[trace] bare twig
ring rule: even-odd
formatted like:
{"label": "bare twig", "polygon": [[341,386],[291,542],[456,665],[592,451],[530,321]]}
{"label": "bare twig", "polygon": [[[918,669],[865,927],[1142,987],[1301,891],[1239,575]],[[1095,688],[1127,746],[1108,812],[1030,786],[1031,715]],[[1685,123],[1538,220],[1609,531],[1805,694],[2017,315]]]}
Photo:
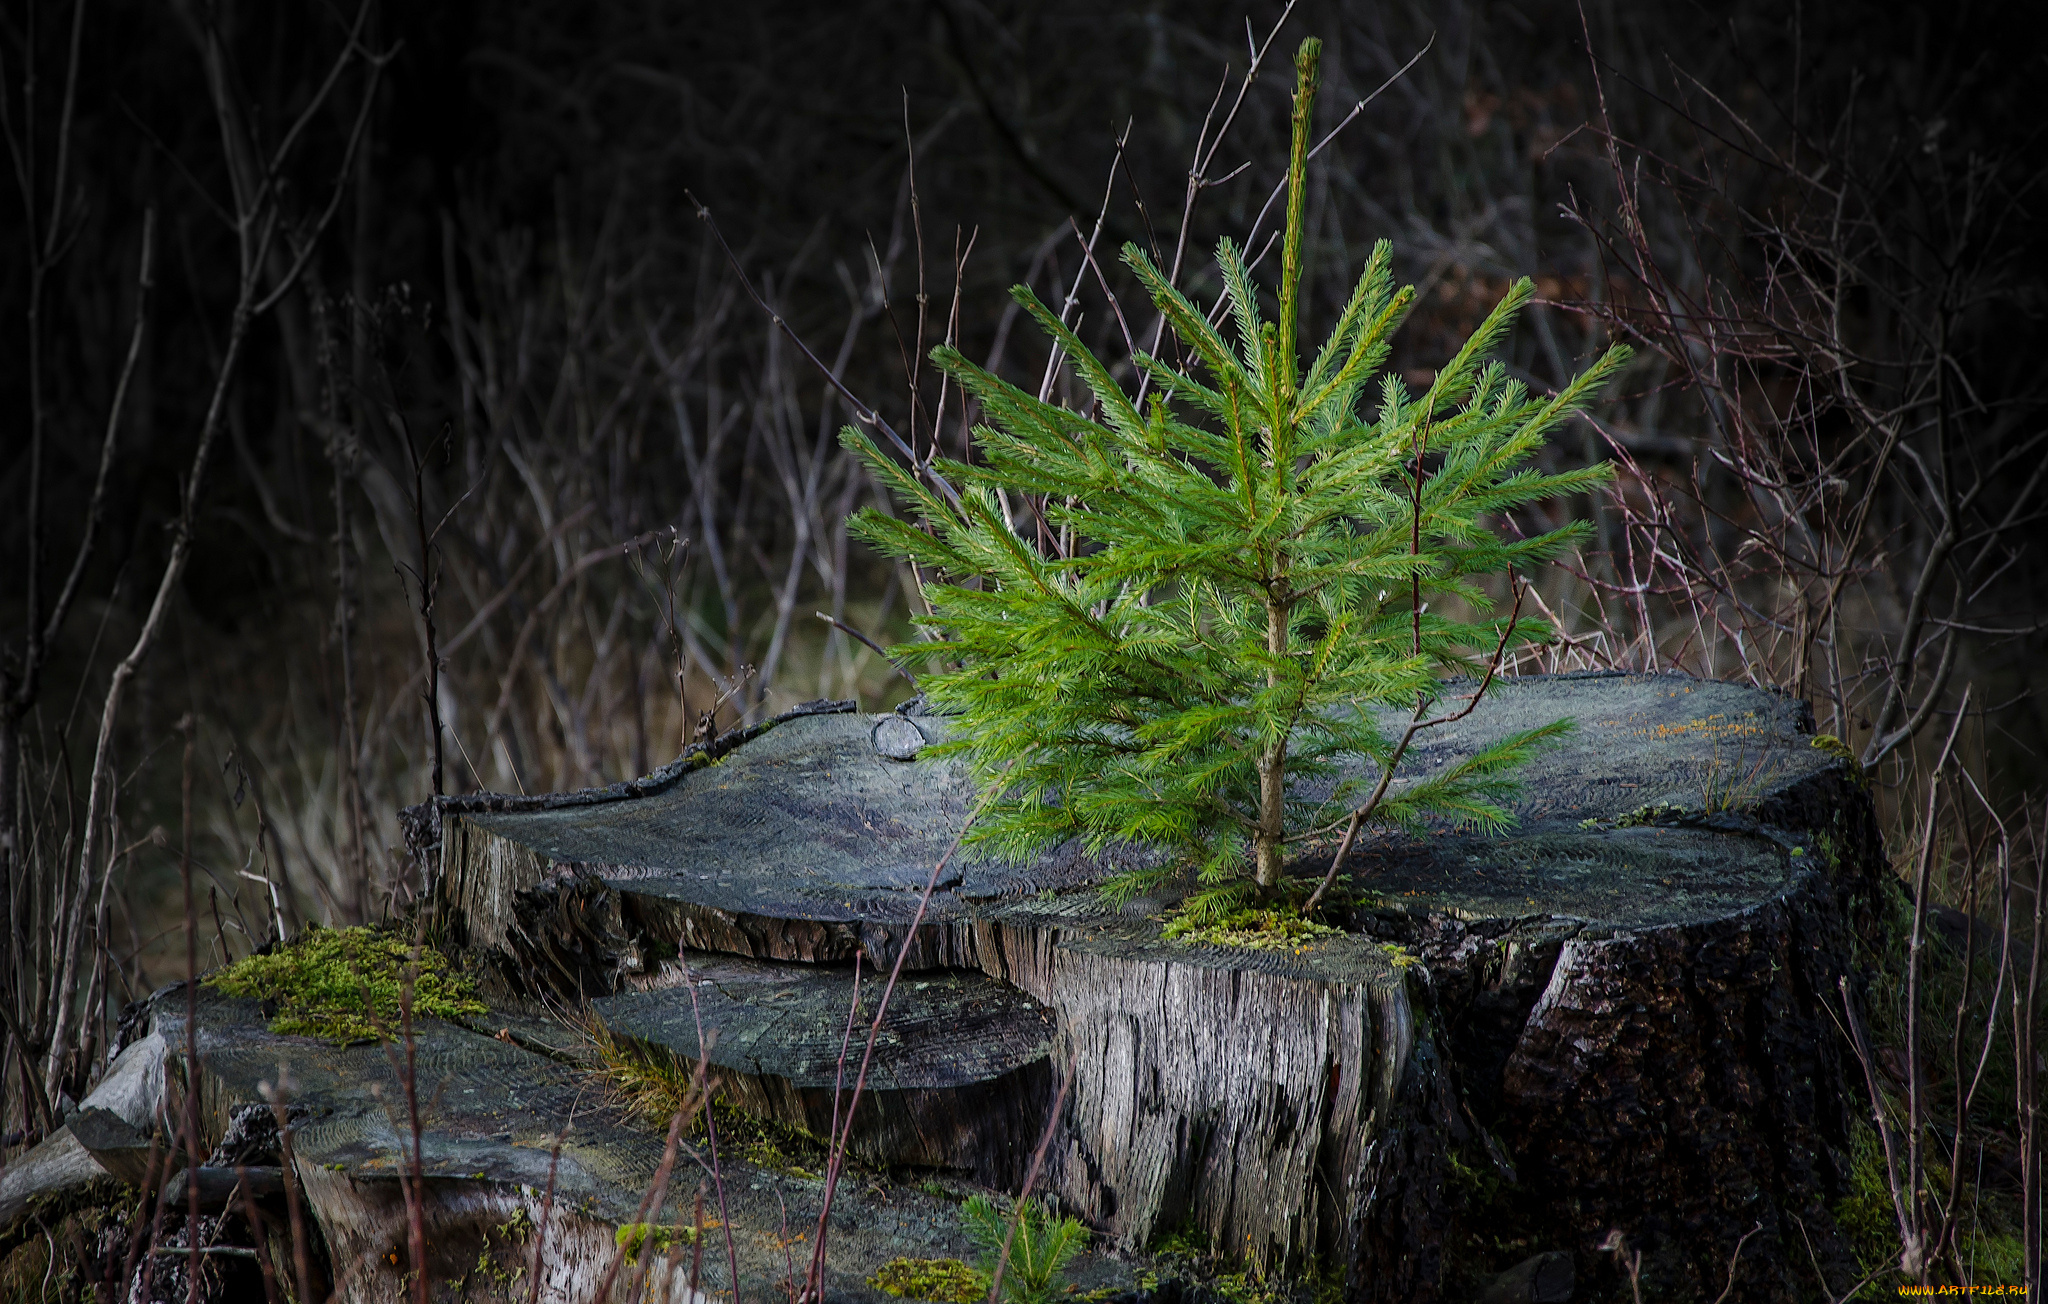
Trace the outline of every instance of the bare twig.
{"label": "bare twig", "polygon": [[896,673],[916,687],[916,678],[884,648],[867,634],[824,612],[817,612],[817,617],[866,646],[887,662]]}
{"label": "bare twig", "polygon": [[945,868],[962,844],[967,833],[1000,789],[992,788],[971,813],[931,872],[898,950],[869,1028],[861,1062],[839,1134],[833,1138],[828,1158],[824,1195],[804,1291],[806,1299],[813,1304],[821,1300],[829,1215],[851,1138],[853,1123],[868,1077],[881,1027],[906,959],[917,940],[917,933]]}
{"label": "bare twig", "polygon": [[[202,1079],[197,1047],[198,1037],[197,991],[197,922],[192,879],[192,765],[196,722],[189,713],[179,721],[184,740],[181,770],[181,822],[180,879],[183,897],[185,948],[185,1084],[182,1125],[188,1175],[195,1172],[200,1162],[199,1096]],[[190,1250],[187,1273],[187,1304],[198,1304],[200,1269],[199,1227],[200,1195],[197,1181],[184,1181],[187,1194],[186,1242]]]}
{"label": "bare twig", "polygon": [[284,1185],[297,1285],[297,1301],[314,1300],[311,1265],[308,1248],[308,1233],[304,1221],[301,1192],[295,1165],[292,1137],[293,1128],[289,1108],[292,1085],[286,1062],[280,1061],[277,1078],[272,1082],[259,1084],[259,1090],[269,1103],[279,1131],[281,1172]]}
{"label": "bare twig", "polygon": [[789,339],[825,378],[862,423],[881,431],[901,455],[958,508],[961,502],[953,487],[920,459],[912,448],[879,413],[855,394],[832,368],[826,366],[795,332],[793,327],[763,299],[719,230],[708,208],[686,191],[699,219],[705,223],[749,297]]}
{"label": "bare twig", "polygon": [[[84,933],[84,910],[100,867],[99,831],[111,796],[110,754],[124,693],[152,648],[191,557],[206,472],[253,323],[297,281],[307,262],[302,256],[264,288],[264,251],[278,218],[276,189],[266,182],[251,196],[237,196],[237,236],[242,270],[227,335],[180,498],[168,556],[155,593],[129,651],[114,670],[105,695],[88,783],[88,795],[69,915],[60,922],[56,1009],[44,1074],[46,1090],[55,1095],[76,1018],[73,1000]],[[210,90],[230,157],[249,152],[223,63],[218,34],[209,29],[201,34],[202,52],[208,61]],[[332,63],[327,80],[304,112],[305,118],[319,111],[338,84],[341,72],[363,55],[354,36]],[[275,176],[292,154],[297,135],[289,133],[267,162],[267,175]],[[332,205],[301,234],[304,248],[310,250],[334,214]],[[371,86],[365,92],[362,122],[374,92],[374,60]],[[357,32],[371,7],[366,0],[357,16]]]}

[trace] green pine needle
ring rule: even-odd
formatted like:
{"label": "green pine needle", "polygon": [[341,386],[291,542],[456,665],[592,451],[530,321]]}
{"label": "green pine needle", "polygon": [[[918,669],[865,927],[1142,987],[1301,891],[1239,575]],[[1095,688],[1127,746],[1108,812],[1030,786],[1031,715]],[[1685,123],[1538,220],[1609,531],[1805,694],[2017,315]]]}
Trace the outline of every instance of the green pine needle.
{"label": "green pine needle", "polygon": [[[944,501],[854,428],[842,436],[916,520],[863,511],[852,528],[876,548],[925,568],[928,639],[896,649],[936,708],[957,715],[960,728],[943,750],[968,760],[990,801],[970,838],[986,850],[1022,859],[1076,837],[1093,850],[1131,841],[1170,849],[1213,890],[1252,871],[1270,889],[1286,846],[1348,811],[1302,798],[1303,783],[1366,763],[1375,773],[1338,791],[1355,802],[1372,789],[1393,748],[1379,721],[1437,697],[1444,677],[1468,672],[1500,642],[1503,621],[1449,619],[1438,609],[1454,598],[1487,612],[1482,578],[1554,559],[1582,536],[1583,525],[1506,540],[1492,522],[1519,506],[1599,489],[1611,472],[1605,465],[1547,474],[1531,465],[1545,440],[1627,362],[1618,345],[1553,398],[1534,397],[1490,360],[1533,288],[1519,280],[1420,396],[1380,369],[1415,290],[1393,287],[1390,245],[1375,245],[1350,300],[1305,370],[1295,348],[1304,246],[1301,189],[1318,45],[1306,42],[1299,58],[1284,256],[1270,320],[1240,253],[1227,239],[1216,250],[1235,341],[1221,335],[1134,245],[1123,256],[1180,342],[1185,369],[1153,356],[1135,360],[1151,387],[1143,410],[1059,317],[1022,286],[1014,296],[1055,342],[1093,398],[1094,419],[1044,402],[943,347],[932,356],[982,407],[973,463],[939,462],[962,500]],[[1387,797],[1374,822],[1406,824],[1435,817],[1497,830],[1508,822],[1517,771],[1563,724],[1518,735]],[[1158,883],[1157,870],[1113,880],[1110,897],[1123,900]],[[1541,621],[1517,624],[1508,649],[1549,636]],[[1072,550],[1045,552],[1026,506]]]}
{"label": "green pine needle", "polygon": [[1003,1295],[1010,1304],[1048,1304],[1056,1295],[1064,1268],[1086,1245],[1089,1234],[1084,1224],[1070,1217],[1056,1217],[1036,1200],[1023,1200],[1014,1236],[1010,1232],[1012,1217],[985,1196],[974,1195],[961,1208],[966,1232],[984,1251],[980,1269],[992,1278],[1006,1238],[1009,1242],[1009,1255],[1003,1263]]}

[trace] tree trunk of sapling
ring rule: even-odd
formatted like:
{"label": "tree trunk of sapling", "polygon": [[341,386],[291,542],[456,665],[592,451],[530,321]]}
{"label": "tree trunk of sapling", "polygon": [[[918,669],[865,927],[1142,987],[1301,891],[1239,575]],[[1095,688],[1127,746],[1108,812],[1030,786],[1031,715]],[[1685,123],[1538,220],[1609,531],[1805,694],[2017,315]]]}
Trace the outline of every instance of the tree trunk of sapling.
{"label": "tree trunk of sapling", "polygon": [[[1258,768],[1260,781],[1259,822],[1255,837],[1255,880],[1262,897],[1278,885],[1284,861],[1286,735],[1283,731],[1278,739],[1262,753]],[[1288,610],[1285,604],[1270,597],[1267,604],[1268,620],[1268,652],[1275,660],[1268,670],[1268,686],[1277,689],[1281,678],[1278,660],[1285,653],[1287,644]]]}

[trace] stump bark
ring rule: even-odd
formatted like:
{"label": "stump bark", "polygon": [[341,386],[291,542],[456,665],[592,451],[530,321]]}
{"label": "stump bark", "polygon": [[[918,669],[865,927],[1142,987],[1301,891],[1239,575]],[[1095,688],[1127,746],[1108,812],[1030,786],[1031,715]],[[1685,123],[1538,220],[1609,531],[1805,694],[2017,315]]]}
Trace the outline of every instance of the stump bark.
{"label": "stump bark", "polygon": [[[1427,1300],[1492,1286],[1523,1298],[1554,1294],[1563,1254],[1594,1295],[1621,1290],[1601,1243],[1618,1230],[1642,1256],[1643,1290],[1654,1297],[1766,1301],[1841,1289],[1858,1275],[1829,1207],[1846,1187],[1850,1125],[1861,1108],[1833,1011],[1857,946],[1875,941],[1884,856],[1859,771],[1814,738],[1802,705],[1752,688],[1668,676],[1506,680],[1463,722],[1425,737],[1395,781],[1412,782],[1511,731],[1566,717],[1578,728],[1532,768],[1512,835],[1491,839],[1435,827],[1369,837],[1357,851],[1344,933],[1278,951],[1168,941],[1160,923],[1182,887],[1109,908],[1095,886],[1148,852],[1092,857],[1070,847],[1021,867],[958,856],[918,920],[918,895],[974,798],[967,775],[929,752],[945,721],[823,703],[690,754],[645,780],[536,799],[475,795],[407,813],[408,838],[440,866],[433,900],[438,937],[491,968],[495,1026],[418,1028],[409,1074],[381,1047],[336,1048],[266,1032],[261,1009],[207,992],[200,1003],[198,1090],[213,1141],[282,1087],[298,1111],[292,1172],[316,1212],[345,1301],[403,1298],[406,1272],[514,1271],[508,1227],[550,1238],[542,1298],[586,1298],[620,1253],[613,1229],[629,1220],[672,1221],[700,1178],[721,1184],[747,1298],[770,1298],[789,1258],[785,1227],[817,1218],[821,1187],[726,1155],[714,1174],[698,1150],[651,1216],[639,1204],[662,1159],[662,1136],[590,1094],[590,1074],[565,1060],[572,1037],[519,1003],[542,996],[588,1005],[619,1033],[695,1055],[699,1015],[736,1104],[814,1132],[827,1125],[849,1011],[902,949],[905,970],[854,1133],[859,1154],[1008,1184],[1037,1136],[1048,1137],[1043,1189],[1126,1249],[1186,1227],[1255,1268],[1338,1270],[1351,1300]],[[79,1118],[9,1170],[0,1186],[0,1219],[129,1165],[185,1042],[183,993],[172,991],[140,1022],[146,1045]],[[970,1253],[950,1206],[879,1175],[839,1191],[828,1294],[879,1304],[865,1277],[889,1257]],[[400,1176],[418,1172],[430,1261],[409,1264]],[[1134,1262],[1090,1256],[1083,1288],[1135,1290]],[[1319,875],[1329,848],[1308,846],[1290,871]],[[722,1256],[710,1254],[703,1284],[728,1287]],[[858,999],[847,966],[869,971]]]}

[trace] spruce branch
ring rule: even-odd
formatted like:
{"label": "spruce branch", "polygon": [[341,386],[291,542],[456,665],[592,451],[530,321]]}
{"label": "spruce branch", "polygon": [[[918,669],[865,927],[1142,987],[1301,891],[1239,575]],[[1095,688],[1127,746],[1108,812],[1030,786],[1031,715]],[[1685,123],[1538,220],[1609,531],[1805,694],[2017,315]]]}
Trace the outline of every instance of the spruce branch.
{"label": "spruce branch", "polygon": [[[1546,636],[1546,623],[1523,618],[1519,571],[1557,556],[1584,532],[1577,524],[1509,541],[1495,531],[1500,513],[1603,483],[1605,466],[1548,474],[1530,465],[1547,435],[1627,359],[1617,348],[1554,397],[1536,398],[1488,359],[1532,291],[1519,281],[1420,395],[1380,370],[1415,291],[1393,285],[1391,246],[1376,244],[1337,322],[1305,368],[1298,338],[1308,159],[1318,45],[1300,48],[1277,313],[1268,320],[1244,257],[1228,239],[1217,246],[1229,339],[1134,245],[1122,255],[1179,347],[1130,355],[1142,382],[1134,398],[1059,315],[1021,286],[1013,293],[1092,397],[1087,415],[1062,408],[941,347],[932,360],[982,407],[973,459],[906,467],[853,426],[841,437],[908,510],[904,520],[864,511],[853,532],[925,569],[925,641],[891,649],[957,727],[936,752],[966,759],[988,803],[972,840],[1000,854],[1025,858],[1073,838],[1091,854],[1133,843],[1164,852],[1164,860],[1114,879],[1105,890],[1121,899],[1179,873],[1194,873],[1205,909],[1278,889],[1288,848],[1319,834],[1332,801],[1352,802],[1363,782],[1374,790],[1347,813],[1346,843],[1310,904],[1320,904],[1364,824],[1441,818],[1502,828],[1519,770],[1563,725],[1520,733],[1427,780],[1395,790],[1393,775],[1418,733],[1471,714],[1517,643]],[[1484,677],[1461,709],[1430,715],[1443,681],[1490,647]],[[1482,576],[1509,573],[1513,607],[1503,623],[1446,613],[1452,600],[1489,610]],[[1012,524],[1004,502],[1038,504],[1036,537]],[[1311,802],[1306,785],[1336,782],[1335,797]]]}

